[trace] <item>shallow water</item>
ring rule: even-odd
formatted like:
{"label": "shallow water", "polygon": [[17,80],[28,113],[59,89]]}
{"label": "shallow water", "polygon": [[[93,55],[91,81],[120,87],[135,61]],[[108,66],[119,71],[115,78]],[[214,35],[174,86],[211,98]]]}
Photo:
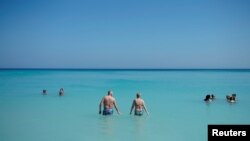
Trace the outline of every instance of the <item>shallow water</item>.
{"label": "shallow water", "polygon": [[[41,70],[1,70],[0,73],[0,140],[3,141],[65,141],[72,140],[77,141],[90,140],[94,141],[105,140],[109,140],[113,141],[120,140],[143,141],[162,140],[181,141],[186,140],[199,141],[203,141],[207,140],[207,124],[250,124],[250,70],[166,70],[162,71],[146,70]],[[103,116],[98,115],[98,105],[101,99],[111,88],[123,115]],[[129,115],[129,111],[136,92],[141,92],[150,113],[150,116],[137,117]],[[233,104],[228,103],[224,97],[232,93],[237,93],[237,102]],[[208,103],[203,102],[205,95],[212,92],[216,97],[215,101]],[[65,91],[65,96],[59,98],[58,91],[62,86]],[[40,94],[44,88],[48,90],[48,95],[44,96]]]}

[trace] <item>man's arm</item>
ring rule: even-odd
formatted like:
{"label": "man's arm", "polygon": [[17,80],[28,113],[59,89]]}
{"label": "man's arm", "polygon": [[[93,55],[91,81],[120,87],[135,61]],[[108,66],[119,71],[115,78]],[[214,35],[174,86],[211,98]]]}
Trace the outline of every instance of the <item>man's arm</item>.
{"label": "man's arm", "polygon": [[99,105],[99,114],[101,114],[102,104],[104,99],[103,97]]}
{"label": "man's arm", "polygon": [[143,102],[143,108],[146,112],[148,116],[149,115],[148,111],[146,107],[145,102]]}
{"label": "man's arm", "polygon": [[132,112],[135,106],[135,100],[133,100],[130,112],[131,115],[132,113]]}
{"label": "man's arm", "polygon": [[114,99],[113,103],[116,110],[119,115],[120,113],[117,106],[115,99]]}

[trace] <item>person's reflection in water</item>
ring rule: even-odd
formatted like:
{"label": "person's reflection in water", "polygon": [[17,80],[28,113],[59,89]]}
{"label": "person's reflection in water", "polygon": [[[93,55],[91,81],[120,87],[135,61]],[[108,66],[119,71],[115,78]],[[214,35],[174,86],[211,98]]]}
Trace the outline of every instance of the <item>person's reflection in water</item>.
{"label": "person's reflection in water", "polygon": [[136,116],[134,116],[132,120],[132,124],[133,130],[132,130],[134,137],[135,140],[147,140],[147,136],[149,133],[147,129],[148,121],[149,117],[147,116],[142,117]]}
{"label": "person's reflection in water", "polygon": [[99,116],[101,131],[100,129],[101,134],[102,134],[107,137],[111,137],[115,134],[114,129],[115,119],[114,117],[106,116],[101,116],[100,118]]}

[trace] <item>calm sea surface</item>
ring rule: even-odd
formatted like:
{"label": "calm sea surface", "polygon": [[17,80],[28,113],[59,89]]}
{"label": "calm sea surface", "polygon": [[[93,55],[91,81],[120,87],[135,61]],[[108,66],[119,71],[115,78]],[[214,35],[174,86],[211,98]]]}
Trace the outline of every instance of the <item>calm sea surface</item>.
{"label": "calm sea surface", "polygon": [[[100,141],[104,140],[117,141],[191,141],[207,141],[207,124],[250,124],[250,70],[0,70],[0,141]],[[104,116],[98,115],[98,106],[102,97],[107,94],[107,90],[113,90],[117,103],[122,115]],[[141,92],[150,113],[150,116],[137,117],[129,115],[130,108],[136,92]],[[233,93],[237,93],[237,102],[232,105],[225,100],[225,96]],[[206,94],[211,94],[212,92],[216,98],[213,102],[205,103],[203,100]],[[65,96],[59,98],[58,93],[60,88],[64,88],[65,92]],[[48,89],[48,95],[44,96],[41,94],[43,89]]]}

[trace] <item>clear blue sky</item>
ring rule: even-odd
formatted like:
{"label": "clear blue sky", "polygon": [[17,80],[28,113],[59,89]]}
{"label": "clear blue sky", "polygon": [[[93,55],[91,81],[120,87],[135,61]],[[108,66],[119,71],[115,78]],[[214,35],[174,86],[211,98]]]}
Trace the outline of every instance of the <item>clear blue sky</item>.
{"label": "clear blue sky", "polygon": [[163,0],[126,0],[122,1],[118,0],[102,0],[76,1],[70,0],[66,1],[58,0],[0,0],[0,68],[250,68],[250,1],[246,0],[175,0],[171,1]]}

